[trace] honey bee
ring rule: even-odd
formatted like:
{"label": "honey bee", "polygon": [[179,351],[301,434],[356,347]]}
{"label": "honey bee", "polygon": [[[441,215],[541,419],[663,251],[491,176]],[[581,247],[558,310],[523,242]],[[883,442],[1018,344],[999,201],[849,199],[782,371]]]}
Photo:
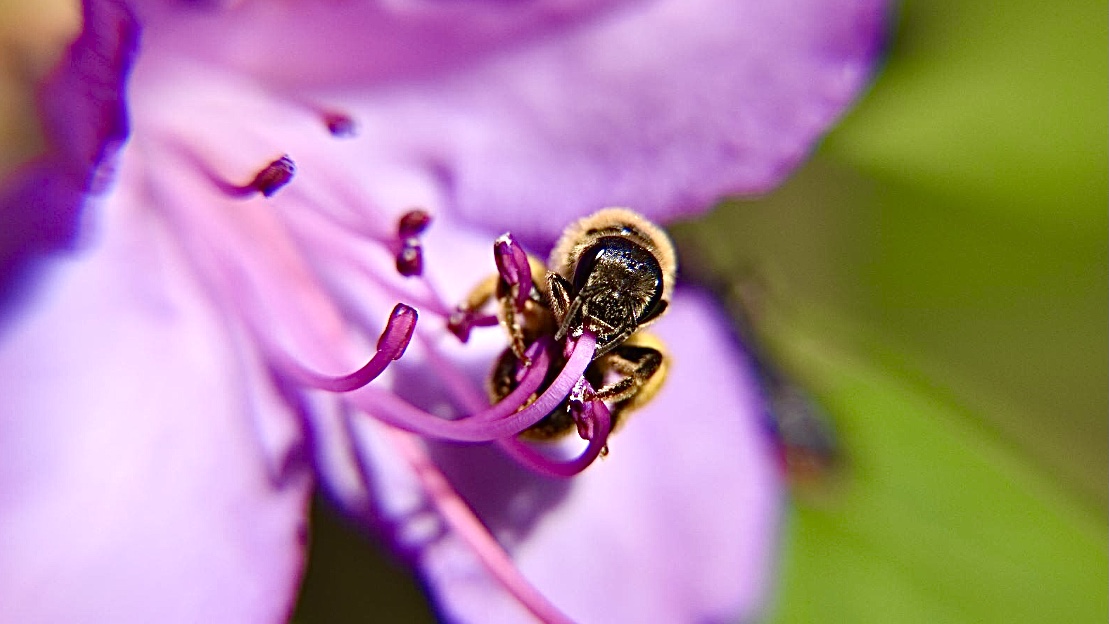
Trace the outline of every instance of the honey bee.
{"label": "honey bee", "polygon": [[[663,316],[672,297],[678,264],[672,241],[663,230],[632,210],[609,207],[571,224],[564,232],[551,252],[544,274],[541,262],[530,257],[534,286],[523,312],[516,312],[503,280],[480,284],[464,305],[471,309],[493,298],[497,298],[502,321],[512,341],[493,367],[489,382],[489,394],[495,403],[514,390],[525,347],[542,335],[551,335],[556,340],[579,336],[586,330],[597,336],[597,348],[584,376],[595,390],[587,399],[609,402],[614,431],[624,420],[623,416],[649,402],[663,385],[669,360],[661,340],[641,330]],[[521,435],[533,439],[554,439],[574,430],[574,418],[566,402]],[[542,389],[552,382],[564,362],[554,361]]]}
{"label": "honey bee", "polygon": [[676,278],[677,262],[673,244],[663,230],[631,210],[609,207],[578,221],[565,230],[551,253],[548,263],[547,283],[552,310],[559,325],[555,339],[560,340],[569,333],[578,333],[585,328],[597,336],[597,356],[603,355],[621,344],[632,334],[660,317],[668,307]]}

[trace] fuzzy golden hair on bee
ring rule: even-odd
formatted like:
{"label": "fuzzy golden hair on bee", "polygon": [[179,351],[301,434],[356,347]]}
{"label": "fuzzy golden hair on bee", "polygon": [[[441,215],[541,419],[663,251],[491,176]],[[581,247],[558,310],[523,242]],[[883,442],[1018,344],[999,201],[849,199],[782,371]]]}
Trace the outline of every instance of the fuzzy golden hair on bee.
{"label": "fuzzy golden hair on bee", "polygon": [[663,273],[663,299],[667,301],[671,299],[677,276],[677,254],[669,235],[660,227],[631,209],[618,207],[611,207],[600,210],[573,223],[564,230],[548,258],[548,268],[570,279],[582,253],[602,236],[619,236],[626,237],[648,250],[657,258]]}
{"label": "fuzzy golden hair on bee", "polygon": [[567,227],[553,249],[548,262],[548,288],[552,309],[560,326],[556,339],[586,329],[598,334],[598,355],[605,353],[639,329],[649,325],[662,316],[670,302],[676,278],[677,259],[673,244],[665,231],[634,211],[624,208],[606,208],[579,220]]}

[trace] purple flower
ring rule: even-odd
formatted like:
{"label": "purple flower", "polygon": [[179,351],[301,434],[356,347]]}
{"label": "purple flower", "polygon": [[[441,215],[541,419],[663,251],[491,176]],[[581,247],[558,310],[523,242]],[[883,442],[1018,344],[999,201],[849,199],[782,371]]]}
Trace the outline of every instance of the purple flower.
{"label": "purple flower", "polygon": [[[362,2],[125,3],[86,1],[85,29],[42,92],[49,151],[20,172],[0,202],[0,278],[5,286],[0,341],[0,619],[7,621],[273,621],[288,616],[303,567],[306,499],[318,483],[339,506],[384,536],[420,569],[444,617],[467,621],[559,620],[630,622],[719,621],[752,618],[767,598],[781,494],[771,450],[761,431],[764,406],[749,363],[710,300],[680,287],[667,314],[652,330],[667,344],[672,364],[663,390],[608,442],[611,454],[569,480],[535,474],[579,470],[606,442],[604,405],[584,403],[579,424],[594,431],[583,462],[563,464],[513,437],[541,407],[518,411],[524,395],[487,409],[483,381],[506,343],[505,332],[476,321],[464,343],[451,315],[473,286],[495,271],[493,241],[509,230],[533,253],[544,253],[567,223],[606,205],[629,205],[657,221],[697,213],[725,194],[767,191],[796,163],[863,85],[876,55],[884,15],[878,0],[698,1]],[[587,332],[563,372],[573,386],[593,347]],[[518,255],[498,246],[501,273],[522,280]],[[537,367],[557,365],[538,342],[529,353]],[[539,367],[519,383],[541,382]]]}

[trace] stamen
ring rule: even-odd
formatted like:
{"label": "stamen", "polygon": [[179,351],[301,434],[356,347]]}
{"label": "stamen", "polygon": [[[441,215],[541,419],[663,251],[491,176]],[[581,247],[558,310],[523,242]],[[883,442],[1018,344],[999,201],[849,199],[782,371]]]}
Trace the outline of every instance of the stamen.
{"label": "stamen", "polygon": [[524,577],[509,555],[490,533],[433,462],[420,442],[407,433],[390,428],[389,433],[394,439],[394,447],[398,449],[410,464],[430,502],[443,520],[472,551],[489,574],[496,580],[530,612],[540,621],[547,624],[572,624],[572,620],[563,613]]}
{"label": "stamen", "polygon": [[512,436],[533,425],[554,410],[568,395],[591,361],[596,347],[595,337],[587,332],[578,341],[567,363],[547,389],[534,401],[520,409],[541,385],[550,362],[549,351],[551,342],[545,337],[528,347],[527,355],[533,362],[520,381],[520,385],[501,401],[485,410],[453,420],[447,420],[419,409],[389,392],[371,386],[363,388],[351,396],[355,404],[368,414],[390,425],[429,437],[464,442],[487,442]]}
{"label": "stamen", "polygon": [[431,223],[431,217],[427,212],[417,209],[405,213],[398,222],[398,236],[401,242],[401,246],[396,258],[396,268],[401,275],[407,277],[421,275],[423,271],[423,264],[422,247],[419,237]]}
{"label": "stamen", "polygon": [[340,138],[346,138],[356,136],[358,127],[357,123],[347,114],[336,111],[327,111],[323,113],[324,121],[331,135]]}
{"label": "stamen", "polygon": [[448,318],[447,329],[458,338],[461,342],[466,343],[468,340],[471,332],[474,327],[487,327],[499,325],[499,319],[494,314],[479,314],[472,310],[460,306],[451,312]]}
{"label": "stamen", "polygon": [[[603,401],[596,400],[587,402],[580,407],[580,414],[575,410],[575,419],[578,423],[579,435],[586,431],[588,442],[586,448],[578,457],[568,460],[555,460],[515,437],[499,440],[498,443],[505,452],[518,462],[536,473],[555,478],[567,478],[577,475],[594,462],[598,456],[607,455],[607,439],[611,429],[611,413]],[[589,424],[583,425],[583,420]]]}
{"label": "stamen", "polygon": [[259,171],[251,182],[240,187],[232,187],[233,190],[237,190],[241,196],[248,196],[258,192],[266,197],[270,197],[283,187],[290,182],[296,170],[295,163],[288,155],[283,155]]}
{"label": "stamen", "polygon": [[399,302],[394,308],[383,332],[378,341],[376,354],[359,370],[344,376],[334,377],[321,375],[295,364],[289,363],[292,372],[302,383],[323,390],[334,392],[349,392],[365,386],[375,379],[393,362],[402,356],[411,340],[416,324],[418,316],[416,309]]}
{"label": "stamen", "polygon": [[495,239],[494,248],[494,256],[498,271],[510,288],[513,295],[517,311],[522,311],[529,297],[532,286],[531,268],[526,252],[515,240],[509,232]]}

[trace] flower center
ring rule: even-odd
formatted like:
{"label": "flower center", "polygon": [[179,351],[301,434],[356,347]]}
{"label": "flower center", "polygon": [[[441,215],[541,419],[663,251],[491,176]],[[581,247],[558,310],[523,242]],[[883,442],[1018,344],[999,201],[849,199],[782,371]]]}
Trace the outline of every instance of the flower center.
{"label": "flower center", "polygon": [[[229,224],[226,228],[188,230],[183,237],[196,244],[195,256],[226,301],[232,301],[277,374],[306,388],[338,393],[353,410],[384,423],[419,479],[423,492],[440,516],[468,545],[493,577],[543,622],[569,621],[525,580],[506,553],[446,481],[419,438],[471,443],[494,443],[509,457],[540,475],[564,479],[579,474],[607,451],[608,438],[620,413],[625,394],[613,394],[605,376],[615,370],[598,358],[598,336],[587,322],[559,336],[568,302],[551,298],[547,268],[532,257],[507,233],[493,241],[494,272],[454,307],[425,274],[424,235],[433,224],[430,212],[413,208],[391,217],[367,202],[351,201],[356,209],[343,214],[340,203],[319,199],[308,175],[290,185],[298,168],[286,154],[261,167],[248,183],[237,185],[220,179],[202,167],[201,174],[227,197],[245,201],[278,196],[277,203],[237,206],[221,220],[183,210],[175,214],[180,223]],[[329,376],[296,352],[319,353],[287,346],[291,344],[337,344],[333,334],[352,321],[357,333],[369,338],[375,320],[358,301],[341,299],[351,289],[330,274],[339,265],[373,285],[374,291],[398,300],[381,330],[371,357],[354,372]],[[430,363],[445,362],[438,369],[460,412],[450,417],[425,411],[377,382],[415,343]],[[467,343],[473,331],[495,326],[507,329],[508,347],[490,366],[493,392],[483,399],[441,353],[443,338]],[[557,457],[539,441],[562,436],[574,431],[586,443],[569,459]],[[345,135],[352,119],[325,116],[326,127],[335,136]],[[342,312],[330,341],[315,339],[327,333],[329,309]],[[316,360],[335,371],[339,355]],[[395,273],[383,271],[382,250]],[[283,244],[293,249],[285,254],[273,250]],[[304,304],[298,292],[314,293]],[[259,223],[267,227],[265,236],[258,236]]]}

